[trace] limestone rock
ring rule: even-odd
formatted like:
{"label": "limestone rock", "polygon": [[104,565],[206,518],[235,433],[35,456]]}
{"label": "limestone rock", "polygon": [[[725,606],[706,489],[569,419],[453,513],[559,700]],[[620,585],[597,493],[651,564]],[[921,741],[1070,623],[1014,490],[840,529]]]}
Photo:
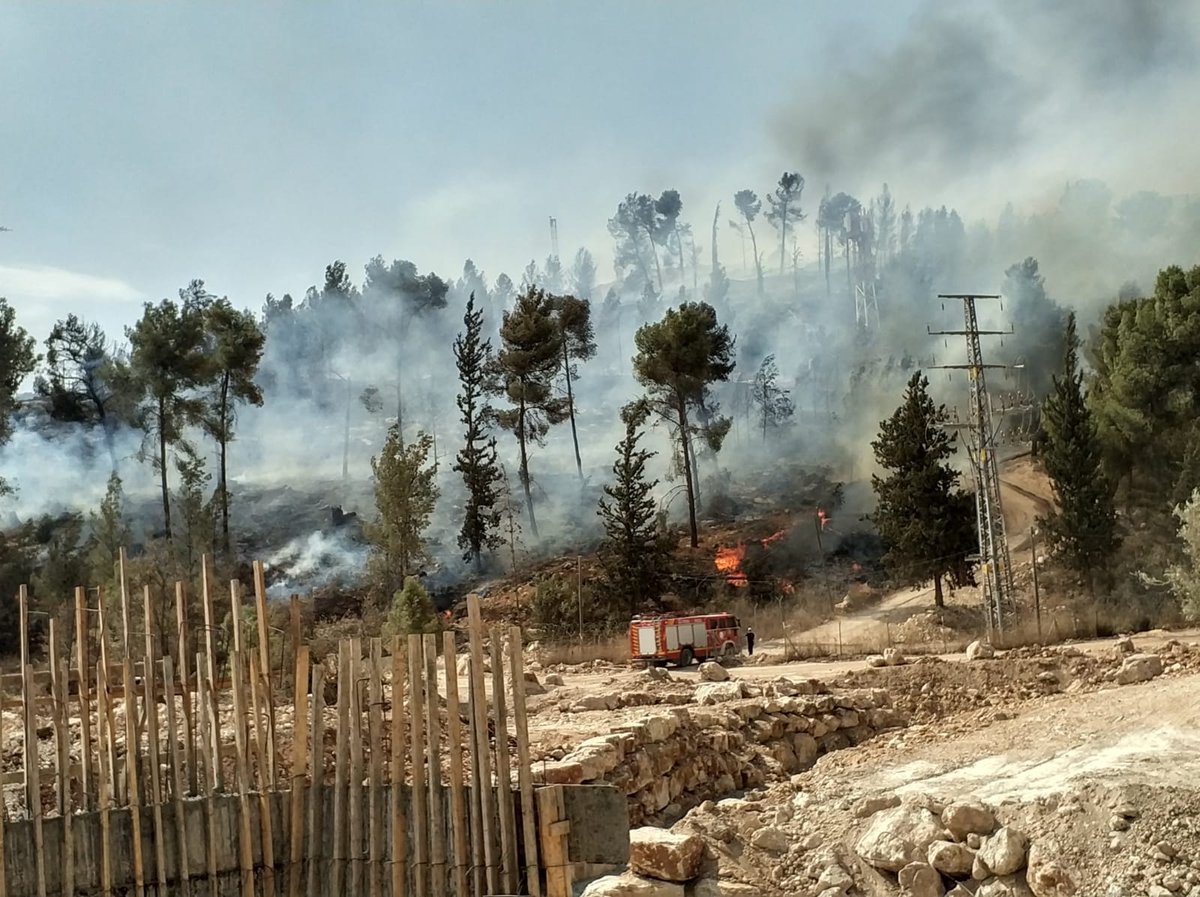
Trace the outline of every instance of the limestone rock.
{"label": "limestone rock", "polygon": [[641,827],[630,831],[630,850],[629,867],[635,873],[657,879],[674,882],[688,882],[698,875],[704,851],[704,841],[695,834],[679,833],[653,827]]}
{"label": "limestone rock", "polygon": [[582,712],[612,710],[619,706],[619,696],[614,694],[601,694],[581,695],[569,708],[571,712]]}
{"label": "limestone rock", "polygon": [[968,645],[965,651],[966,657],[968,661],[972,661],[984,659],[991,659],[996,655],[993,646],[988,643],[979,640],[975,640]]}
{"label": "limestone rock", "polygon": [[923,862],[914,862],[903,867],[899,872],[899,882],[903,897],[943,897],[944,888],[941,876],[933,867]]}
{"label": "limestone rock", "polygon": [[929,864],[938,871],[954,878],[965,878],[970,876],[975,858],[975,852],[966,845],[949,841],[935,841],[929,846],[927,857]]}
{"label": "limestone rock", "polygon": [[721,703],[742,698],[743,694],[742,682],[735,680],[730,681],[706,683],[697,687],[695,697],[697,703],[704,705]]}
{"label": "limestone rock", "polygon": [[1116,675],[1116,682],[1122,685],[1131,684],[1149,680],[1161,674],[1163,670],[1162,658],[1155,654],[1132,654],[1125,659]]}
{"label": "limestone rock", "polygon": [[564,685],[563,677],[557,673],[548,673],[543,678],[543,685],[550,687],[560,687]]}
{"label": "limestone rock", "polygon": [[1008,876],[1023,868],[1025,864],[1028,841],[1020,832],[1005,826],[985,840],[981,846],[978,855],[990,871],[997,876]]}
{"label": "limestone rock", "polygon": [[730,680],[730,675],[727,669],[718,663],[711,661],[706,661],[698,667],[699,678],[705,682],[723,682]]}
{"label": "limestone rock", "polygon": [[977,801],[964,800],[954,802],[946,806],[941,815],[941,822],[950,833],[954,840],[961,842],[966,840],[967,834],[990,834],[995,828],[995,819],[991,811]]}
{"label": "limestone rock", "polygon": [[874,668],[880,668],[888,665],[886,659],[881,655],[871,655],[866,658],[867,666]]}
{"label": "limestone rock", "polygon": [[857,843],[855,852],[871,865],[887,871],[897,872],[910,863],[925,861],[929,845],[945,838],[945,832],[935,816],[926,809],[910,805],[901,805],[881,812],[872,817],[870,824]]}
{"label": "limestone rock", "polygon": [[901,802],[899,797],[893,794],[885,794],[881,795],[872,795],[864,798],[855,806],[855,815],[861,818],[867,818],[883,810],[898,806]]}
{"label": "limestone rock", "polygon": [[822,892],[833,890],[843,895],[855,885],[854,879],[844,867],[835,863],[824,870],[818,879],[817,886]]}
{"label": "limestone rock", "polygon": [[582,897],[685,897],[685,888],[680,884],[644,878],[630,872],[619,875],[604,876],[590,883],[583,892]]}
{"label": "limestone rock", "polygon": [[1077,886],[1071,875],[1055,858],[1049,847],[1035,843],[1029,847],[1027,862],[1026,881],[1035,897],[1069,897],[1076,892]]}
{"label": "limestone rock", "polygon": [[643,673],[644,677],[653,681],[664,682],[671,681],[672,677],[670,673],[665,667],[653,666],[648,666]]}
{"label": "limestone rock", "polygon": [[1032,897],[1032,892],[1023,877],[1018,875],[1011,875],[991,878],[983,883],[975,893],[975,897]]}
{"label": "limestone rock", "polygon": [[766,826],[755,831],[751,837],[750,842],[756,848],[769,852],[782,853],[788,851],[789,841],[786,834],[778,828],[771,826]]}
{"label": "limestone rock", "polygon": [[908,660],[898,648],[891,647],[883,650],[883,656],[886,666],[895,666],[908,664]]}
{"label": "limestone rock", "polygon": [[531,670],[524,671],[524,686],[526,697],[546,694],[546,690],[538,679],[535,672]]}

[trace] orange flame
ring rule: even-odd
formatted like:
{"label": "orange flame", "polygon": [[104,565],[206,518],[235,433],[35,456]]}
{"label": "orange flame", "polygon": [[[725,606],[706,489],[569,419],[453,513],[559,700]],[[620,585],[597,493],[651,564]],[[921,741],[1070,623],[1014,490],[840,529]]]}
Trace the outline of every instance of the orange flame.
{"label": "orange flame", "polygon": [[774,534],[761,540],[761,544],[765,547],[783,538],[786,534],[786,530],[780,530]]}
{"label": "orange flame", "polygon": [[742,543],[732,548],[718,548],[714,561],[715,566],[718,571],[725,575],[727,582],[736,587],[744,587],[749,583],[745,574],[741,569],[741,562],[745,554],[745,547]]}
{"label": "orange flame", "polygon": [[817,516],[820,523],[820,528],[824,530],[829,520],[827,512],[822,508],[817,508]]}

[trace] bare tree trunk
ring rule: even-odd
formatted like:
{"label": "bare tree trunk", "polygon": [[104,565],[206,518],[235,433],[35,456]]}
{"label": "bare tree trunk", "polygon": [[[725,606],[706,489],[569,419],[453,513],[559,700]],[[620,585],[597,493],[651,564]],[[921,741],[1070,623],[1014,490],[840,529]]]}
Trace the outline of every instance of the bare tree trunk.
{"label": "bare tree trunk", "polygon": [[228,411],[229,373],[223,373],[219,409],[220,432],[219,449],[219,478],[221,499],[222,521],[222,542],[224,550],[228,555],[230,548],[229,503],[227,480]]}
{"label": "bare tree trunk", "polygon": [[786,200],[781,208],[781,220],[780,224],[781,234],[781,247],[780,270],[779,272],[781,276],[785,274],[786,254],[787,219],[788,203]]}
{"label": "bare tree trunk", "polygon": [[522,394],[519,405],[518,418],[518,438],[520,450],[520,469],[519,474],[525,497],[530,520],[531,532],[534,538],[539,538],[531,490],[528,462],[525,423],[526,412],[522,385]]}
{"label": "bare tree trunk", "polygon": [[943,593],[942,577],[939,574],[934,577],[934,594],[935,606],[938,608],[945,608]]}
{"label": "bare tree trunk", "polygon": [[565,373],[569,415],[578,474],[579,478],[583,479],[581,456],[579,446],[579,442],[577,433],[570,365],[570,357],[566,339],[563,340],[564,369]]}
{"label": "bare tree trunk", "polygon": [[757,247],[756,236],[749,220],[747,217],[747,228],[750,234],[752,242],[752,250],[755,258],[758,296],[762,297],[764,290],[763,275],[761,261]]}
{"label": "bare tree trunk", "polygon": [[681,445],[684,464],[684,470],[689,512],[690,543],[693,548],[698,547],[698,530],[696,512],[696,499],[693,478],[693,470],[690,455],[688,433],[688,424],[686,403],[682,396],[677,396],[677,412],[679,416]]}
{"label": "bare tree trunk", "polygon": [[172,542],[172,531],[170,511],[170,502],[168,486],[167,463],[166,416],[166,402],[164,398],[158,399],[159,456],[161,495],[164,518],[165,535],[168,542]]}

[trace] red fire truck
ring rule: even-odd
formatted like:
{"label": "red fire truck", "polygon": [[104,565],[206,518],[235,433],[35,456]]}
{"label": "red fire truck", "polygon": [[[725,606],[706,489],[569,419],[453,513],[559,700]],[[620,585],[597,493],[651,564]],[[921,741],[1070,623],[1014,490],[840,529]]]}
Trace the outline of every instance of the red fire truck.
{"label": "red fire truck", "polygon": [[730,613],[700,615],[636,617],[630,622],[630,637],[631,657],[658,665],[672,662],[681,667],[689,665],[695,661],[740,653],[742,636],[738,619]]}

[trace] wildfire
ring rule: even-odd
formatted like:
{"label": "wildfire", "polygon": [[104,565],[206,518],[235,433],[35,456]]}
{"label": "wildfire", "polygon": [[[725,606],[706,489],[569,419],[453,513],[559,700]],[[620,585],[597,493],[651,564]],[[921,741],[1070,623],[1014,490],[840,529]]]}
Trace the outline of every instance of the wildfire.
{"label": "wildfire", "polygon": [[781,530],[766,538],[761,540],[761,544],[765,547],[783,538],[786,534],[786,530]]}
{"label": "wildfire", "polygon": [[817,516],[821,529],[824,530],[829,520],[827,512],[822,508],[817,508]]}
{"label": "wildfire", "polygon": [[745,587],[748,583],[747,577],[741,569],[741,562],[745,554],[745,544],[740,544],[731,548],[718,548],[714,562],[717,570],[725,575],[727,581],[732,585],[738,587]]}

